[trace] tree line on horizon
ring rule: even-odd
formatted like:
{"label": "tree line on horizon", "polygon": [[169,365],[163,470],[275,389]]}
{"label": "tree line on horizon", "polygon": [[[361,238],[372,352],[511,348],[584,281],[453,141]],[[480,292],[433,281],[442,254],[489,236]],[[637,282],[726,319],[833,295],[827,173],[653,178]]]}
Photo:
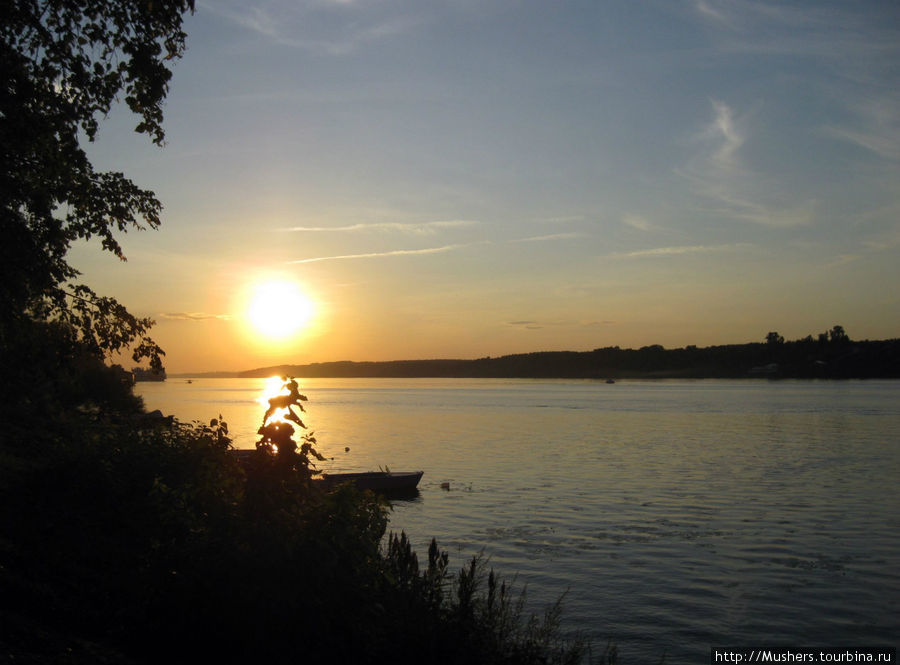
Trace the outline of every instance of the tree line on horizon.
{"label": "tree line on horizon", "polygon": [[585,379],[658,378],[734,378],[757,377],[786,378],[900,378],[900,339],[852,341],[842,326],[837,325],[828,331],[788,342],[777,332],[769,332],[763,342],[698,347],[694,345],[672,349],[657,345],[644,346],[637,349],[623,349],[617,346],[598,348],[591,351],[548,351],[469,359],[433,359],[361,362],[341,361],[297,365],[287,364],[254,369],[236,374],[239,378],[257,378],[275,375],[288,375],[315,378],[558,378]]}

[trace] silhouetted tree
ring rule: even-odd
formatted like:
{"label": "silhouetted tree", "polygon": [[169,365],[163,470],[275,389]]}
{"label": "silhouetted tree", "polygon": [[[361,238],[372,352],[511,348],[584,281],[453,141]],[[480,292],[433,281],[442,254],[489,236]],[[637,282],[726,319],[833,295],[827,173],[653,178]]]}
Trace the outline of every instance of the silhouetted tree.
{"label": "silhouetted tree", "polygon": [[[269,406],[264,415],[262,424],[258,430],[261,439],[256,443],[257,449],[268,454],[275,454],[283,466],[288,466],[298,471],[304,480],[309,480],[313,474],[319,473],[310,457],[322,461],[326,459],[314,447],[316,440],[312,432],[302,435],[302,442],[299,447],[293,439],[295,429],[286,421],[290,420],[305,430],[306,426],[293,410],[293,406],[304,412],[303,401],[307,401],[307,397],[299,393],[299,386],[294,377],[284,377],[283,390],[287,389],[288,393],[274,396],[268,400]],[[280,418],[272,420],[279,408],[287,412]]]}
{"label": "silhouetted tree", "polygon": [[66,259],[73,242],[98,237],[102,248],[126,260],[115,234],[158,226],[161,204],[152,192],[139,188],[121,173],[95,171],[80,143],[96,139],[99,121],[121,97],[139,120],[135,131],[148,134],[157,146],[164,142],[162,106],[171,76],[168,63],[181,56],[186,43],[181,17],[194,6],[193,0],[5,0],[0,11],[0,346],[4,349],[34,332],[33,322],[55,321],[72,329],[83,347],[100,355],[134,347],[134,360],[148,358],[158,368],[162,351],[146,334],[154,321],[133,316],[115,299],[98,295],[86,285],[74,283],[79,273]]}
{"label": "silhouetted tree", "polygon": [[845,332],[843,327],[839,325],[835,325],[828,334],[829,340],[833,343],[838,344],[842,344],[849,342],[850,338]]}
{"label": "silhouetted tree", "polygon": [[766,337],[766,342],[770,347],[784,344],[784,337],[777,332],[769,332]]}

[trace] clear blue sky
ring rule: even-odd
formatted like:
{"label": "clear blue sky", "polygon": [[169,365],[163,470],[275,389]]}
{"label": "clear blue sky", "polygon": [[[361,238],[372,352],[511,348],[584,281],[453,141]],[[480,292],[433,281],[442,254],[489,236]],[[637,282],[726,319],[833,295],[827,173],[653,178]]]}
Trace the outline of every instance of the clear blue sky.
{"label": "clear blue sky", "polygon": [[[98,167],[119,170],[156,192],[166,206],[161,230],[126,237],[127,265],[87,247],[74,254],[89,283],[158,321],[155,338],[167,349],[170,371],[241,369],[278,362],[481,356],[527,351],[762,341],[770,329],[792,339],[842,324],[853,339],[900,337],[900,52],[900,2],[762,2],[735,0],[600,2],[478,0],[450,2],[337,0],[265,2],[202,0],[187,21],[188,51],[177,64],[166,108],[167,145],[162,151],[128,130],[136,123],[122,111],[111,115],[91,151]],[[296,282],[314,304],[313,320],[292,337],[264,346],[245,320],[252,285],[273,278]]]}

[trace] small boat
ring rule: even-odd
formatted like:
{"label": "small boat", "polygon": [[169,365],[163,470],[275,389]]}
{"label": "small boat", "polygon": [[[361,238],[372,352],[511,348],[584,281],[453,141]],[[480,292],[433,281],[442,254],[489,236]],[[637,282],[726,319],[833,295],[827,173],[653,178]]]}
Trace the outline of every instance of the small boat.
{"label": "small boat", "polygon": [[337,473],[324,473],[321,482],[330,488],[345,483],[353,483],[358,489],[369,490],[393,496],[416,494],[417,486],[424,472],[420,471],[397,472],[393,471],[371,471],[369,472]]}
{"label": "small boat", "polygon": [[[424,473],[423,471],[371,471],[367,472],[325,473],[319,478],[314,478],[313,482],[320,485],[325,489],[331,489],[341,484],[350,482],[362,490],[369,490],[381,493],[391,497],[405,497],[414,496],[418,493],[417,486]],[[232,449],[231,453],[237,460],[244,464],[248,464],[256,450],[250,449]]]}

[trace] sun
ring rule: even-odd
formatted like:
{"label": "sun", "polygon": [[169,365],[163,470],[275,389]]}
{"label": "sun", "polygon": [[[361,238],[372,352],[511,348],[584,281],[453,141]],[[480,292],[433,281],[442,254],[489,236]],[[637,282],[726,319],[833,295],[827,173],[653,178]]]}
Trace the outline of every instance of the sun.
{"label": "sun", "polygon": [[309,323],[314,313],[313,303],[301,290],[296,283],[285,281],[268,281],[256,287],[251,296],[247,314],[250,322],[257,332],[270,339],[282,339],[294,335]]}

